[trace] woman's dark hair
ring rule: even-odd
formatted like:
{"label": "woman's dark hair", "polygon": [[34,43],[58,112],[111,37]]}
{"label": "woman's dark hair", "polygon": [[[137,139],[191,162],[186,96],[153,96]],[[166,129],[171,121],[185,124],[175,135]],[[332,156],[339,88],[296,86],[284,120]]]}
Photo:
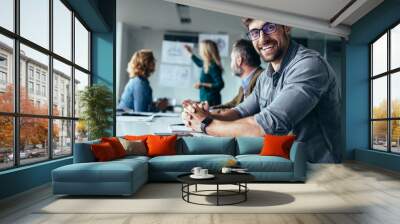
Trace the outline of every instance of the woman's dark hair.
{"label": "woman's dark hair", "polygon": [[259,67],[261,63],[260,57],[259,55],[254,48],[252,42],[248,40],[244,39],[240,39],[233,44],[232,52],[233,52],[238,55],[240,55],[243,59],[245,64],[246,64],[253,67]]}

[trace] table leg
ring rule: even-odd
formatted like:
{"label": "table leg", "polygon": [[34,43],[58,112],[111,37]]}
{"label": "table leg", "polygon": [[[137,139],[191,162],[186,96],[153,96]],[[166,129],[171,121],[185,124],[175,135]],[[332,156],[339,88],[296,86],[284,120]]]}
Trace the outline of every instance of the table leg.
{"label": "table leg", "polygon": [[217,206],[219,206],[219,184],[217,184]]}
{"label": "table leg", "polygon": [[195,192],[197,192],[198,191],[197,184],[195,184]]}
{"label": "table leg", "polygon": [[247,181],[245,184],[245,201],[247,201],[247,191],[248,193],[247,185]]}
{"label": "table leg", "polygon": [[189,198],[190,192],[190,184],[188,184],[187,187],[187,192],[188,190],[187,197],[187,201],[190,202]]}

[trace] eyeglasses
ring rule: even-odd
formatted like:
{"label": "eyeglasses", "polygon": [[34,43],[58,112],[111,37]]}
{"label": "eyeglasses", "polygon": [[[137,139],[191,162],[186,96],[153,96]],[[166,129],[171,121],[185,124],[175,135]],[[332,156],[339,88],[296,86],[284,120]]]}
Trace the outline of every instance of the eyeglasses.
{"label": "eyeglasses", "polygon": [[277,25],[273,23],[269,23],[267,22],[260,28],[262,29],[254,29],[250,30],[247,34],[248,38],[252,41],[258,40],[260,37],[260,31],[264,32],[263,33],[268,35],[274,33],[276,31],[277,27]]}

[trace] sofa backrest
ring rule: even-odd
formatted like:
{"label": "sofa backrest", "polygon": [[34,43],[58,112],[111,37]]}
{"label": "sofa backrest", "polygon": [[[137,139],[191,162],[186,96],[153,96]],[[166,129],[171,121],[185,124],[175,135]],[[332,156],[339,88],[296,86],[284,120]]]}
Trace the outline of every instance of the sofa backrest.
{"label": "sofa backrest", "polygon": [[[235,156],[235,155],[252,154],[259,154],[263,145],[264,137],[239,137],[235,138],[227,137],[217,137],[205,136],[203,137],[183,137],[178,139],[176,147],[177,147],[177,154],[179,155],[186,154],[190,155],[203,154],[223,154]],[[74,163],[91,162],[96,161],[91,149],[90,145],[100,143],[100,140],[95,140],[79,143],[75,143],[74,154],[73,159]]]}
{"label": "sofa backrest", "polygon": [[186,154],[190,155],[201,154],[218,154],[235,155],[236,146],[235,139],[230,137],[214,137],[207,136],[203,137],[184,137],[179,140],[177,144],[177,154]]}
{"label": "sofa backrest", "polygon": [[251,154],[259,154],[263,146],[264,138],[262,137],[237,137],[236,140],[237,142],[236,155]]}
{"label": "sofa backrest", "polygon": [[94,155],[91,150],[91,145],[100,143],[100,140],[94,140],[92,141],[83,142],[79,143],[75,143],[74,148],[73,159],[73,163],[77,163],[94,162],[96,161]]}

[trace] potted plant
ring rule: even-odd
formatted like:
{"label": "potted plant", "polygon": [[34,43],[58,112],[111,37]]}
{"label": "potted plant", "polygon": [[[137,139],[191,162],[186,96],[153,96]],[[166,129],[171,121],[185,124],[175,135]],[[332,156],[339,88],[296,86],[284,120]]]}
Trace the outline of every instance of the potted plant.
{"label": "potted plant", "polygon": [[99,84],[94,84],[93,86],[87,87],[79,93],[79,105],[81,112],[81,119],[80,124],[84,124],[86,126],[89,140],[97,139],[102,137],[109,136],[109,132],[107,130],[111,127],[112,123],[112,114],[113,100],[112,93],[106,86]]}

